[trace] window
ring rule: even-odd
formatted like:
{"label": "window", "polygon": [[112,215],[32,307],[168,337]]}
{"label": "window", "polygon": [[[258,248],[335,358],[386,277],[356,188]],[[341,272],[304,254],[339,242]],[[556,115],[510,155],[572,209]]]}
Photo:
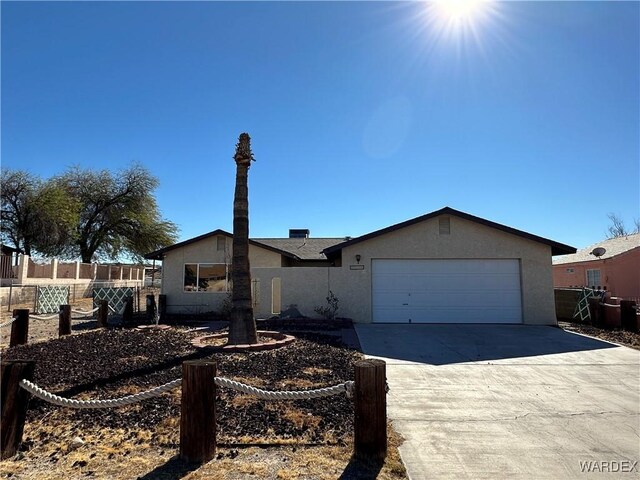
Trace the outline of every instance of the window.
{"label": "window", "polygon": [[598,269],[589,269],[586,271],[587,275],[587,286],[596,287],[594,286],[599,286],[601,285],[601,281],[600,270]]}
{"label": "window", "polygon": [[184,275],[184,292],[225,292],[229,291],[228,268],[227,264],[197,264],[185,264]]}
{"label": "window", "polygon": [[574,273],[574,268],[567,268],[566,271],[568,273]]}

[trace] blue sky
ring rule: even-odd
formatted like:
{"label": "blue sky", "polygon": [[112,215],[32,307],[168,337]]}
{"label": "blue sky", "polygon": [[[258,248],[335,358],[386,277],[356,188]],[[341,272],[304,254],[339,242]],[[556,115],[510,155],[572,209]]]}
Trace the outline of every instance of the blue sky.
{"label": "blue sky", "polygon": [[232,158],[238,134],[249,131],[256,160],[250,171],[250,232],[253,237],[286,236],[289,228],[310,228],[312,236],[356,236],[447,206],[581,248],[605,237],[610,212],[618,214],[630,228],[640,213],[640,2],[495,2],[471,23],[448,29],[446,20],[425,3],[363,2],[196,2],[192,3],[146,2],[1,2],[2,19],[2,168],[26,169],[47,178],[73,165],[120,169],[137,160],[161,180],[156,196],[163,215],[180,226],[182,240],[219,228],[231,230],[235,165]]}

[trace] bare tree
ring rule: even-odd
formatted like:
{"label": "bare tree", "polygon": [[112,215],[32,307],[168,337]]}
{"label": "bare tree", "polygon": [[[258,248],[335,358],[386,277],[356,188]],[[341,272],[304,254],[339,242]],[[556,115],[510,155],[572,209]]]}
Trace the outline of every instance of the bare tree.
{"label": "bare tree", "polygon": [[612,224],[608,227],[608,238],[614,238],[621,237],[636,233],[640,233],[640,219],[634,219],[634,225],[635,229],[632,231],[627,230],[622,219],[617,215],[613,213],[609,213],[608,216]]}
{"label": "bare tree", "polygon": [[234,157],[237,168],[233,210],[234,214],[233,227],[232,289],[232,308],[228,340],[228,344],[258,344],[256,326],[253,314],[251,291],[251,279],[249,257],[249,227],[248,204],[248,171],[252,160],[254,160],[250,145],[250,136],[246,133],[241,133],[239,139]]}

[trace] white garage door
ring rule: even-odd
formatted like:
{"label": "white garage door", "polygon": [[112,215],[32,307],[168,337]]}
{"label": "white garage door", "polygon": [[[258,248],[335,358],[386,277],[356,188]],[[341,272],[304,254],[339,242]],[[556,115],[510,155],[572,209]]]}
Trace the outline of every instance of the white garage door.
{"label": "white garage door", "polygon": [[520,279],[520,265],[517,259],[499,260],[495,259],[471,260],[454,259],[444,260],[402,260],[380,259],[372,261],[372,308],[373,322],[430,323],[522,323],[522,315]]}

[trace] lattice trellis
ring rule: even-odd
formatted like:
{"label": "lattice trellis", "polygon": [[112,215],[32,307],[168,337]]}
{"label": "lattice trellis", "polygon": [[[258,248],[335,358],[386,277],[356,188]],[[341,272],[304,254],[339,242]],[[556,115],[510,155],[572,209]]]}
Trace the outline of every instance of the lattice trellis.
{"label": "lattice trellis", "polygon": [[35,314],[56,313],[60,310],[60,305],[65,305],[69,303],[69,286],[38,286],[37,291]]}
{"label": "lattice trellis", "polygon": [[100,287],[93,289],[93,307],[98,307],[101,300],[107,300],[109,304],[114,310],[115,312],[120,313],[123,311],[126,299],[130,297],[135,298],[134,293],[134,287]]}
{"label": "lattice trellis", "polygon": [[591,320],[588,299],[592,297],[603,297],[605,292],[603,291],[597,291],[587,288],[583,288],[574,312],[573,318],[580,318],[580,321]]}

